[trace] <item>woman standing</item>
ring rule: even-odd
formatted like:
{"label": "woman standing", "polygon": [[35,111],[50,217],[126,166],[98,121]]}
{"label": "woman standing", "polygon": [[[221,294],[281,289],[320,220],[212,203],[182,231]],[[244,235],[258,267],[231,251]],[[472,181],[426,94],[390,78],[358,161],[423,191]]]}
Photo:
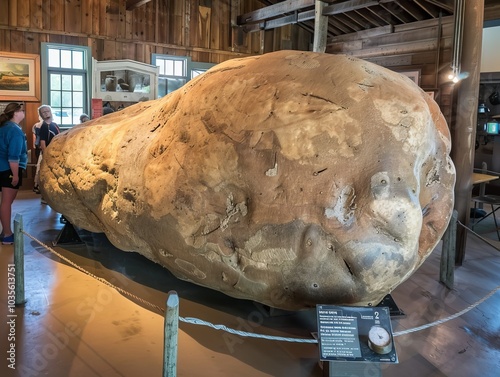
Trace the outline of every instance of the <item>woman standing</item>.
{"label": "woman standing", "polygon": [[12,204],[16,197],[19,189],[22,183],[22,174],[27,165],[27,146],[26,137],[19,125],[25,116],[22,104],[16,103],[9,103],[0,115],[0,185],[2,192],[0,204],[0,220],[3,230],[4,237],[1,244],[14,244],[14,236],[11,227],[11,220]]}

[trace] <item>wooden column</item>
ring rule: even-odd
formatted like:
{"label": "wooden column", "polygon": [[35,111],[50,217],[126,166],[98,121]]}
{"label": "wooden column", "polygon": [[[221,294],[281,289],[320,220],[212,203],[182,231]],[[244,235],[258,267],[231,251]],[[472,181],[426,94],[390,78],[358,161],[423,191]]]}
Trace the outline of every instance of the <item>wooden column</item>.
{"label": "wooden column", "polygon": [[[472,176],[474,164],[475,139],[476,135],[478,98],[479,94],[481,50],[484,12],[484,0],[466,0],[465,5],[464,28],[462,47],[461,72],[469,76],[457,84],[456,92],[457,98],[455,123],[452,121],[451,131],[452,137],[452,151],[451,156],[456,168],[457,174],[455,189],[455,208],[458,213],[458,220],[463,224],[468,225],[470,214],[470,206],[472,187]],[[467,231],[460,225],[457,229],[456,242],[456,264],[461,266],[465,254]]]}
{"label": "wooden column", "polygon": [[231,51],[239,51],[238,47],[242,44],[243,36],[243,32],[241,28],[237,24],[237,17],[239,13],[240,9],[240,0],[231,0],[230,4],[231,8],[230,7],[231,29]]}
{"label": "wooden column", "polygon": [[316,0],[315,5],[315,20],[313,48],[313,52],[325,52],[326,48],[327,37],[328,27],[328,16],[323,16],[323,10],[326,4],[324,1]]}

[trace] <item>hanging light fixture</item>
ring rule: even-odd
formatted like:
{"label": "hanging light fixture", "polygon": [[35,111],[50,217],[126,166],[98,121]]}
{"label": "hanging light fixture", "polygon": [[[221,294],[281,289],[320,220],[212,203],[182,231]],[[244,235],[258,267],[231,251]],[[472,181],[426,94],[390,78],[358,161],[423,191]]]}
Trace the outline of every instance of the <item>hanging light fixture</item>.
{"label": "hanging light fixture", "polygon": [[463,37],[463,29],[465,13],[465,0],[455,0],[454,7],[454,21],[453,44],[453,49],[451,67],[452,71],[449,76],[449,79],[455,83],[460,80],[461,70],[462,41]]}

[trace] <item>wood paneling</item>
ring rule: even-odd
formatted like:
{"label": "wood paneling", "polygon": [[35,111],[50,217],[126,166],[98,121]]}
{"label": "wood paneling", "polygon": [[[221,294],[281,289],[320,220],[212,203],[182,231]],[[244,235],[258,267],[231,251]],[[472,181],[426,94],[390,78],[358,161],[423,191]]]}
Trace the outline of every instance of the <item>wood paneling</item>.
{"label": "wood paneling", "polygon": [[[199,32],[197,38],[198,36],[198,44],[202,47],[210,48],[211,36],[211,8],[200,6],[199,5],[197,14],[198,24],[198,28]],[[216,33],[214,29],[214,38]]]}
{"label": "wood paneling", "polygon": [[351,55],[397,71],[420,70],[420,86],[425,90],[435,92],[435,99],[439,103],[443,114],[450,125],[453,105],[452,101],[453,87],[449,81],[448,76],[450,69],[453,27],[453,17],[442,18],[440,25],[439,20],[431,20],[396,26],[386,26],[340,36],[329,41],[326,52],[333,53],[342,53]]}
{"label": "wood paneling", "polygon": [[[4,0],[6,3],[0,15],[0,50],[5,51],[40,53],[40,42],[68,43],[92,47],[93,57],[99,60],[107,60],[130,59],[145,62],[150,62],[149,51],[164,51],[169,54],[192,56],[193,60],[217,63],[234,57],[259,53],[261,41],[258,33],[246,34],[233,28],[231,21],[231,11],[241,14],[263,7],[262,1],[254,0],[202,0],[178,1],[152,0],[132,10],[126,11],[126,2],[122,0]],[[286,34],[287,41],[276,45],[289,47],[298,45],[298,33]],[[234,41],[239,42],[235,49]]]}
{"label": "wood paneling", "polygon": [[10,51],[13,52],[25,52],[26,50],[24,33],[23,32],[12,30],[10,36],[10,44],[11,48]]}
{"label": "wood paneling", "polygon": [[0,30],[0,51],[11,51],[10,44],[10,30]]}
{"label": "wood paneling", "polygon": [[17,5],[18,1],[16,0],[8,0],[8,8],[6,12],[8,15],[7,25],[14,26],[18,26],[18,19]]}
{"label": "wood paneling", "polygon": [[52,0],[44,2],[44,11],[49,10],[49,25],[43,25],[43,29],[47,30],[51,30],[64,31],[65,23],[65,4],[66,4],[64,0]]}
{"label": "wood paneling", "polygon": [[63,13],[64,17],[64,21],[63,22],[65,31],[77,33],[81,33],[82,29],[82,9],[81,4],[83,0],[66,0]]}
{"label": "wood paneling", "polygon": [[[168,39],[172,44],[179,45],[187,44],[188,42],[184,42],[184,33],[182,33],[181,25],[189,26],[185,24],[185,12],[184,8],[189,5],[184,2],[177,1],[179,2],[174,2],[173,6],[171,10],[171,15],[169,25],[169,32]],[[192,29],[192,34],[197,29]]]}
{"label": "wood paneling", "polygon": [[25,0],[26,1],[18,1],[18,8],[17,12],[18,20],[18,26],[23,27],[29,27],[30,25],[30,2]]}
{"label": "wood paneling", "polygon": [[[333,53],[345,53],[362,58],[380,65],[402,70],[413,67],[422,70],[421,86],[431,88],[436,86],[436,68],[446,64],[450,56],[444,51],[450,51],[452,43],[452,17],[445,18],[441,26],[436,20],[421,22],[398,26],[392,32],[386,27],[379,28],[368,31],[343,36],[331,41],[328,45],[327,51]],[[438,47],[440,51],[438,63]],[[359,34],[359,39],[354,38]],[[381,29],[379,34],[376,30]]]}
{"label": "wood paneling", "polygon": [[84,33],[88,34],[92,34],[93,6],[93,2],[87,1],[82,1],[81,4],[81,32]]}
{"label": "wood paneling", "polygon": [[91,18],[91,29],[90,34],[95,35],[100,35],[101,33],[100,15],[101,9],[101,2],[93,1],[89,7],[91,7],[92,11]]}
{"label": "wood paneling", "polygon": [[144,16],[143,20],[145,24],[145,29],[144,27],[145,32],[143,40],[146,41],[150,41],[155,42],[155,23],[151,21],[156,19],[155,18],[155,3],[157,2],[148,2],[144,7]]}

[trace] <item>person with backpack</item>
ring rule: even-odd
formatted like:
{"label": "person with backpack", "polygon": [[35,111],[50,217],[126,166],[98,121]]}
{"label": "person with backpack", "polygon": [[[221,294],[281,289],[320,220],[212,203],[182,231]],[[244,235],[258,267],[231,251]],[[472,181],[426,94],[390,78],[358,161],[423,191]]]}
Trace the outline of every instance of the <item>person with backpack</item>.
{"label": "person with backpack", "polygon": [[[51,141],[54,137],[60,133],[59,127],[57,125],[53,120],[52,110],[50,106],[46,105],[43,105],[38,108],[39,114],[43,121],[40,127],[39,133],[40,139],[40,147],[41,153],[37,163],[37,167],[35,176],[35,180],[38,187],[39,177],[39,169],[43,154],[45,150],[49,145]],[[48,204],[45,200],[42,195],[41,202],[43,204]]]}

